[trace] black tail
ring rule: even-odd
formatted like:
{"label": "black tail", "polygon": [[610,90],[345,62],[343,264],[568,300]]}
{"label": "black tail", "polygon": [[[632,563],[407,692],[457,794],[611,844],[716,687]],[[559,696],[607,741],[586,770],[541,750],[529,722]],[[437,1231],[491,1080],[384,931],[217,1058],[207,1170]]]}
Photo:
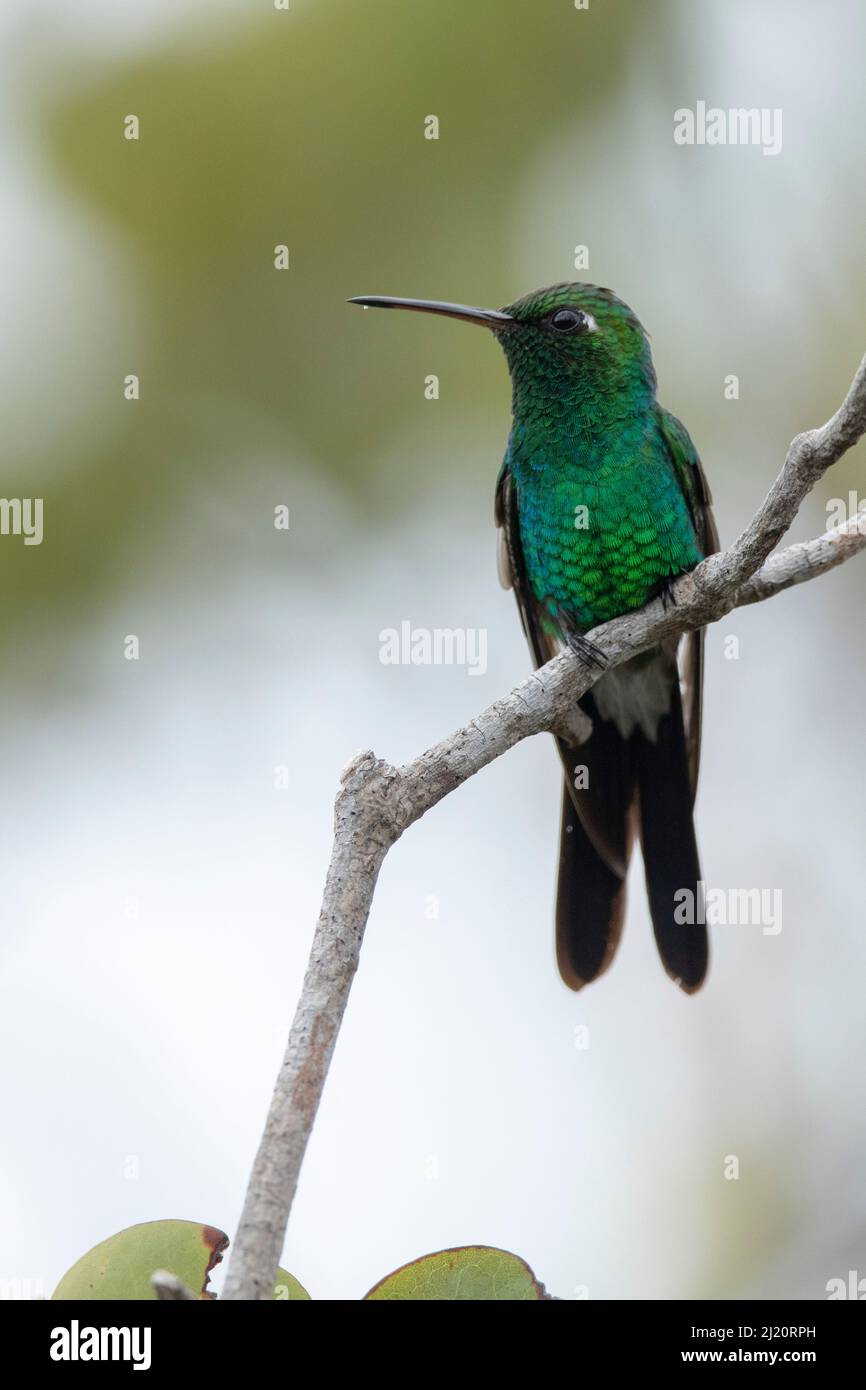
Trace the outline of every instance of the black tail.
{"label": "black tail", "polygon": [[687,904],[677,895],[688,889],[696,907],[701,876],[692,815],[693,799],[679,686],[674,678],[670,711],[660,720],[655,743],[638,731],[625,741],[611,723],[602,719],[590,696],[581,702],[593,719],[593,732],[588,742],[575,751],[560,741],[560,752],[568,774],[580,763],[589,768],[589,789],[572,791],[566,784],[563,802],[556,912],[557,963],[564,982],[576,989],[598,977],[611,962],[620,938],[625,910],[625,884],[636,798],[639,806],[639,820],[648,896],[656,943],[667,973],[687,992],[694,992],[703,981],[709,964],[706,927],[676,920],[675,914],[687,916]]}
{"label": "black tail", "polygon": [[[635,796],[635,781],[629,742],[622,739],[613,724],[602,719],[590,694],[579,703],[593,721],[593,731],[587,743],[573,749],[562,740],[557,740],[567,779],[563,796],[556,912],[556,943],[558,968],[565,983],[576,990],[598,977],[611,963],[622,932],[625,909],[625,884],[632,839],[630,810]],[[575,769],[586,767],[588,786],[575,785]]]}
{"label": "black tail", "polygon": [[693,820],[693,804],[679,684],[674,681],[670,711],[661,719],[654,743],[638,732],[630,739],[637,777],[640,814],[640,830],[649,903],[657,946],[667,973],[689,994],[698,989],[705,977],[708,965],[708,941],[706,927],[693,921],[698,903],[698,885],[701,874]]}
{"label": "black tail", "polygon": [[563,981],[575,990],[597,978],[611,962],[621,935],[625,909],[625,879],[610,868],[595,850],[578,816],[567,786],[563,788],[563,799],[556,909],[556,944],[558,968]]}

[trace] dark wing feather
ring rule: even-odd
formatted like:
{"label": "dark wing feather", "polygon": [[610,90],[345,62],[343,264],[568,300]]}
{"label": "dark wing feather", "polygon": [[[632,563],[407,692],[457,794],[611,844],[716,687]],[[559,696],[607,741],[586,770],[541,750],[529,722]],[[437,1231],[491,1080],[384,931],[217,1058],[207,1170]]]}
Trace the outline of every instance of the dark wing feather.
{"label": "dark wing feather", "polygon": [[498,533],[498,572],[504,587],[514,589],[523,630],[532,651],[537,667],[545,664],[555,653],[555,648],[547,634],[543,631],[537,604],[530,591],[526,577],[519,531],[516,488],[506,461],[502,466],[496,485],[494,515]]}
{"label": "dark wing feather", "polygon": [[709,955],[707,929],[703,924],[678,920],[679,893],[689,891],[696,903],[701,873],[694,828],[688,754],[679,689],[674,680],[670,711],[660,719],[654,740],[637,733],[632,742],[639,789],[640,829],[648,897],[658,951],[669,975],[688,993],[696,991],[706,975]]}
{"label": "dark wing feather", "polygon": [[576,990],[599,977],[611,963],[621,936],[625,913],[626,895],[625,879],[614,872],[595,850],[578,817],[566,785],[563,790],[556,911],[556,951],[558,968],[564,983]]}
{"label": "dark wing feather", "polygon": [[[699,544],[705,557],[719,550],[719,538],[712,509],[711,492],[697,451],[685,427],[677,417],[660,407],[659,412],[661,428],[686,500]],[[682,643],[681,686],[689,773],[693,800],[696,792],[700,759],[702,703],[704,632],[702,628],[686,635]]]}

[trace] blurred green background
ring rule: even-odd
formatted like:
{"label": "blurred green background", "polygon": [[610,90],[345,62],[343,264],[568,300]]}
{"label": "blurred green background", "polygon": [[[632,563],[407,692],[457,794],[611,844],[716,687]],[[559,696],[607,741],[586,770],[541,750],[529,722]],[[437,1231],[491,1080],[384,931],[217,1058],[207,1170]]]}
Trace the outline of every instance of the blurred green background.
{"label": "blurred green background", "polygon": [[[131,1222],[172,1215],[232,1227],[314,920],[338,770],[359,743],[395,759],[411,755],[519,679],[528,666],[515,613],[494,585],[491,496],[508,425],[508,375],[492,341],[450,322],[366,314],[344,303],[350,294],[401,294],[500,305],[543,283],[582,277],[616,288],[651,330],[662,401],[686,420],[711,477],[724,539],[744,524],[779,468],[788,439],[834,410],[865,347],[862,5],[593,0],[585,13],[566,0],[293,0],[287,13],[265,0],[3,3],[3,494],[44,497],[45,543],[0,542],[8,936],[3,969],[8,1058],[26,1038],[21,1067],[6,1083],[5,1195],[16,1212],[8,1273],[53,1278],[98,1239]],[[549,949],[558,790],[550,750],[522,748],[417,829],[387,872],[284,1261],[319,1296],[346,1296],[422,1250],[477,1241],[515,1247],[556,1293],[589,1286],[592,1296],[823,1296],[824,1283],[863,1254],[862,1162],[866,1147],[857,1058],[866,1039],[855,982],[864,956],[855,881],[862,831],[859,723],[866,664],[857,562],[823,582],[732,620],[711,637],[702,823],[709,880],[785,887],[784,935],[723,934],[709,991],[684,1009],[653,962],[639,881],[619,967],[585,999],[559,992]],[[489,675],[381,668],[377,633],[402,621],[490,628]],[[697,102],[783,109],[783,151],[675,146],[672,112]],[[827,502],[862,482],[861,448],[809,499],[795,534],[821,530]],[[577,1062],[571,1031],[591,1018],[601,1041]],[[723,1155],[744,1151],[744,1180],[722,1181]],[[446,905],[435,930],[421,921],[429,895]],[[122,660],[127,633],[141,636],[141,665]],[[741,636],[742,661],[725,661],[722,639]],[[290,532],[273,530],[278,504],[291,507]],[[124,400],[126,374],[140,376],[141,399]],[[273,768],[290,768],[288,794],[275,792]],[[140,140],[122,138],[127,114],[140,117]],[[440,400],[424,400],[427,374],[440,376]],[[274,270],[274,246],[286,243],[291,268]],[[589,247],[589,271],[574,271],[575,246]],[[739,400],[723,397],[728,373],[740,377]],[[427,115],[439,116],[440,139],[423,138]],[[140,1158],[139,1178],[120,1177],[129,1154]]]}

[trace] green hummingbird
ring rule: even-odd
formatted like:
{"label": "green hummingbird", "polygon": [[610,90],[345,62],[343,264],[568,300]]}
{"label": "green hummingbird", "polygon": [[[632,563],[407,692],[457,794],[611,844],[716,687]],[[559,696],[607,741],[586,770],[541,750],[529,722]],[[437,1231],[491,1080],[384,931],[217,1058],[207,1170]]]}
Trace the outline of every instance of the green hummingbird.
{"label": "green hummingbird", "polygon": [[[512,381],[513,419],[495,498],[500,579],[513,590],[536,667],[568,646],[592,661],[604,662],[586,636],[593,627],[661,596],[667,602],[673,578],[719,548],[709,489],[695,448],[682,422],[659,405],[648,336],[633,311],[610,290],[581,282],[557,284],[529,294],[498,311],[430,300],[359,296],[351,303],[444,315],[489,328],[504,350]],[[635,832],[640,835],[651,916],[660,957],[669,975],[689,994],[702,984],[708,965],[707,929],[698,919],[701,876],[693,819],[701,734],[703,632],[662,644],[603,674],[578,704],[593,724],[588,740],[578,745],[557,738],[565,775],[556,910],[557,962],[564,982],[576,990],[601,975],[612,962],[624,922],[626,876]]]}

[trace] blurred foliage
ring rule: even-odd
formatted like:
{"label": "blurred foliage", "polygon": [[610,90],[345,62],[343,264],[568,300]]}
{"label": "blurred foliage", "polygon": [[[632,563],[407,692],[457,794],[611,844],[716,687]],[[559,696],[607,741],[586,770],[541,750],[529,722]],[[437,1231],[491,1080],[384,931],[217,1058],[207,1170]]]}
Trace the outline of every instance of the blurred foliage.
{"label": "blurred foliage", "polygon": [[[488,6],[405,5],[404,0],[297,1],[288,14],[258,10],[177,33],[110,65],[89,53],[67,55],[75,84],[56,80],[49,62],[37,84],[34,115],[52,175],[117,244],[120,267],[107,264],[105,284],[94,286],[100,303],[119,288],[139,320],[119,336],[128,345],[109,380],[100,359],[92,434],[69,438],[70,458],[6,478],[7,493],[45,496],[45,544],[26,552],[19,544],[0,547],[0,579],[18,592],[0,622],[31,622],[50,604],[61,625],[112,601],[118,582],[157,553],[172,513],[235,487],[238,530],[259,525],[299,467],[342,487],[355,505],[386,513],[395,503],[380,471],[382,433],[398,399],[408,411],[435,352],[434,363],[448,365],[450,398],[476,408],[497,391],[505,414],[508,386],[499,356],[472,333],[433,324],[426,336],[388,333],[392,325],[344,305],[352,293],[401,292],[497,303],[525,287],[509,281],[506,230],[521,177],[547,141],[581,115],[616,99],[628,34],[641,23],[641,8],[616,0],[577,18],[570,7],[498,0],[493,20]],[[90,320],[75,326],[75,356],[92,354],[98,329]],[[123,377],[134,371],[141,379],[141,400],[123,402]],[[424,140],[424,117],[435,112],[442,120],[439,142]],[[140,140],[123,139],[123,118],[140,117]],[[274,270],[274,245],[289,246],[291,267]],[[377,339],[377,378],[367,366],[372,333]],[[339,562],[342,548],[333,544],[321,564]],[[443,458],[443,468],[462,466],[459,456]]]}
{"label": "blurred foliage", "polygon": [[[586,25],[564,6],[527,7],[523,0],[501,0],[493,23],[489,6],[461,6],[457,34],[447,7],[380,0],[324,6],[301,0],[288,17],[266,13],[203,42],[143,57],[105,75],[49,114],[45,131],[60,177],[126,238],[160,333],[146,375],[151,399],[204,392],[244,399],[289,427],[324,467],[360,478],[358,453],[384,407],[365,370],[362,316],[344,304],[347,295],[389,289],[475,299],[506,294],[507,256],[503,233],[516,186],[537,148],[580,115],[615,97],[625,34],[639,12],[621,1],[604,6]],[[121,117],[133,110],[142,120],[139,143],[121,139]],[[285,275],[273,271],[273,246],[282,241],[289,245],[293,267]],[[441,116],[440,140],[424,140],[423,119],[433,111]],[[406,344],[392,343],[390,367],[403,372]],[[472,379],[463,382],[467,399],[477,394]]]}
{"label": "blurred foliage", "polygon": [[[47,28],[30,57],[25,150],[37,151],[54,191],[55,242],[69,240],[70,274],[76,275],[78,226],[93,227],[101,255],[79,322],[53,324],[69,356],[71,386],[56,382],[36,398],[57,423],[48,458],[6,460],[4,493],[45,498],[44,545],[0,544],[0,580],[6,594],[0,624],[32,632],[42,622],[66,633],[115,604],[119,586],[132,591],[146,566],[171,576],[178,594],[196,571],[195,547],[176,543],[179,523],[206,537],[210,566],[246,568],[276,503],[295,500],[305,481],[341,493],[364,525],[386,521],[427,489],[431,456],[459,508],[480,469],[491,492],[507,421],[508,382],[499,353],[481,334],[440,320],[400,325],[344,304],[353,293],[402,293],[496,304],[530,288],[514,282],[514,225],[528,186],[565,134],[570,142],[567,196],[579,189],[597,236],[624,237],[637,264],[642,248],[641,218],[624,219],[627,191],[617,170],[616,118],[648,86],[678,99],[685,73],[670,8],[610,0],[578,14],[570,3],[413,4],[400,0],[295,0],[287,14],[256,6],[168,28],[152,43],[129,46],[115,59],[86,48],[53,52]],[[308,508],[302,537],[280,550],[279,565],[324,585],[332,568],[354,563],[350,527],[337,536]],[[449,409],[437,411],[435,449],[396,465],[390,449],[404,427],[419,430],[417,405],[424,376],[433,369],[443,375]],[[50,685],[62,647],[43,643],[26,670],[33,689]],[[569,217],[550,279],[572,276]],[[73,430],[63,429],[83,373],[89,410]],[[476,418],[498,441],[480,460],[471,437]],[[141,378],[141,400],[123,401],[123,379],[131,371]],[[133,112],[142,123],[138,142],[123,139],[123,119]],[[274,270],[274,246],[288,244],[292,268]],[[424,118],[439,115],[440,140],[424,139]],[[597,177],[609,130],[611,177]],[[551,218],[558,214],[557,186],[548,186]],[[832,487],[845,487],[852,473],[842,470]]]}

